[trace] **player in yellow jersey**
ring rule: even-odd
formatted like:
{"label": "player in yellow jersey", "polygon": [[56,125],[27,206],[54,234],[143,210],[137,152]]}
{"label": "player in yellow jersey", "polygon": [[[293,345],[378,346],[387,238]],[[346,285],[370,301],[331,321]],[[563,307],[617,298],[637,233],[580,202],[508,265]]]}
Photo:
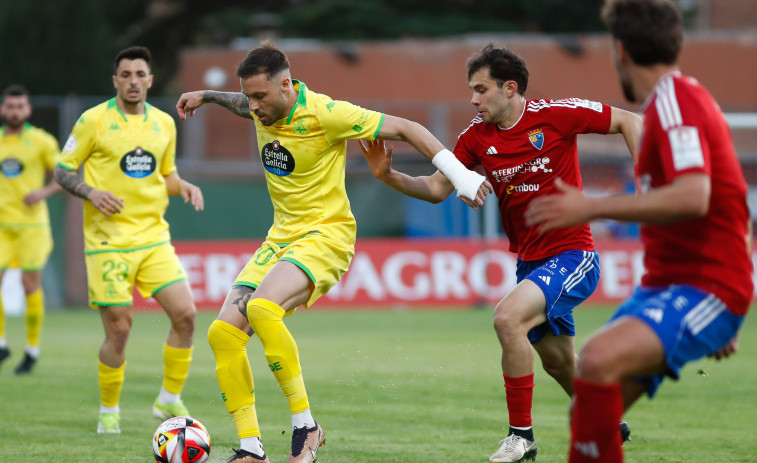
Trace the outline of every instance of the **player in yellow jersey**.
{"label": "player in yellow jersey", "polygon": [[[170,242],[169,227],[164,217],[169,195],[180,194],[199,211],[205,207],[200,189],[179,177],[175,163],[176,135],[175,123],[170,116],[146,102],[146,95],[153,82],[150,51],[143,47],[129,47],[115,57],[113,83],[117,93],[114,98],[84,112],[75,125],[64,147],[54,177],[67,191],[84,199],[84,234],[90,305],[99,310],[106,336],[100,348],[98,370],[101,402],[98,433],[120,433],[119,398],[124,379],[125,348],[132,324],[131,311],[133,285],[146,297],[154,297],[169,317],[171,325],[163,351],[164,377],[161,390],[153,405],[153,416],[160,419],[189,414],[179,397],[190,366],[196,309],[186,275]],[[83,178],[77,172],[83,164]]]}
{"label": "player in yellow jersey", "polygon": [[[21,85],[12,85],[4,90],[0,114],[4,122],[0,129],[0,282],[6,269],[11,266],[18,266],[22,271],[22,282],[26,299],[26,310],[25,317],[27,340],[24,357],[14,371],[18,374],[30,373],[38,358],[40,351],[39,342],[44,314],[44,299],[41,283],[42,272],[53,246],[48,210],[45,199],[61,189],[54,181],[45,184],[51,175],[56,163],[59,149],[57,140],[47,132],[28,123],[32,108],[30,104],[28,91]],[[10,354],[5,334],[2,299],[0,297],[0,365]]]}
{"label": "player in yellow jersey", "polygon": [[480,176],[464,168],[444,146],[418,123],[369,110],[313,92],[303,82],[292,79],[286,55],[267,43],[249,53],[238,68],[242,93],[199,91],[182,94],[176,109],[183,120],[205,103],[216,103],[243,117],[254,121],[268,188],[274,207],[274,221],[266,239],[237,278],[207,336],[216,359],[216,371],[222,398],[236,425],[241,444],[230,462],[239,463],[269,462],[261,442],[255,407],[254,385],[245,346],[254,332],[260,338],[268,364],[289,403],[293,430],[289,463],[307,463],[315,460],[317,450],[325,441],[323,429],[313,418],[305,388],[297,346],[282,320],[299,306],[308,307],[333,286],[347,269],[354,252],[356,226],[345,190],[346,140],[382,138],[407,141],[429,158],[446,174],[469,205],[479,207],[492,186]]}

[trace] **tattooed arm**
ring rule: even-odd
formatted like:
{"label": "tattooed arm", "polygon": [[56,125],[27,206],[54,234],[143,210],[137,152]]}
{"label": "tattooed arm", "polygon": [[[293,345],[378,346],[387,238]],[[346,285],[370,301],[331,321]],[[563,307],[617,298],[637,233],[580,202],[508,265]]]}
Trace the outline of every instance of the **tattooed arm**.
{"label": "tattooed arm", "polygon": [[220,92],[208,90],[201,90],[182,94],[176,106],[179,117],[183,120],[194,115],[195,111],[201,106],[206,103],[214,103],[227,109],[234,114],[240,117],[251,119],[249,104],[249,100],[243,93],[237,92]]}
{"label": "tattooed arm", "polygon": [[124,206],[123,201],[108,191],[97,190],[84,182],[81,174],[75,171],[70,171],[57,164],[54,171],[54,177],[58,184],[65,190],[74,195],[89,201],[102,213],[107,216],[114,214],[119,213]]}

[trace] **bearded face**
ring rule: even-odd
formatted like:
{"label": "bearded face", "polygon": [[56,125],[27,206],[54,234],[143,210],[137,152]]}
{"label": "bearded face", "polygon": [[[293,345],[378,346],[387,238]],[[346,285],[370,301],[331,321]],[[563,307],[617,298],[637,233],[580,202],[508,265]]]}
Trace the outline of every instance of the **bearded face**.
{"label": "bearded face", "polygon": [[626,60],[622,60],[620,57],[621,52],[619,51],[622,46],[619,41],[615,41],[615,46],[613,46],[612,51],[613,63],[617,73],[624,97],[628,102],[635,103],[639,102],[637,97],[635,94],[631,79],[627,67],[624,63],[624,61],[628,61],[629,57],[625,55]]}

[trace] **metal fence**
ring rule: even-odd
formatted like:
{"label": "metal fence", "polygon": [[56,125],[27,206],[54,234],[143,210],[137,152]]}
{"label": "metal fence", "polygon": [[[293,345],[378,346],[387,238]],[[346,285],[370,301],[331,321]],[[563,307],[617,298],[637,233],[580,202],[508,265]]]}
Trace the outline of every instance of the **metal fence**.
{"label": "metal fence", "polygon": [[[154,97],[149,100],[151,104],[165,111],[176,119],[178,135],[177,150],[177,163],[183,176],[190,178],[213,179],[243,178],[262,182],[263,174],[253,123],[235,121],[236,117],[222,110],[217,112],[217,108],[203,108],[187,121],[180,121],[174,107],[178,98]],[[579,150],[585,187],[589,194],[603,194],[627,191],[634,186],[632,164],[621,136],[584,135],[579,138]],[[447,146],[452,147],[458,135],[475,115],[469,102],[437,102],[432,104],[398,101],[355,101],[356,104],[382,112],[412,119],[424,125]],[[107,96],[70,96],[36,96],[32,98],[34,123],[53,133],[63,144],[82,111],[111,98]],[[757,219],[757,113],[727,113],[726,118],[732,130],[735,145],[750,186],[749,200],[754,215]],[[395,146],[394,157],[396,167],[411,174],[428,173],[433,170],[425,159],[404,143],[392,142]],[[487,204],[483,217],[472,219],[483,223],[471,223],[469,228],[477,235],[489,236],[498,235],[499,228],[496,207]],[[356,143],[348,144],[347,177],[371,176]],[[235,143],[222,144],[226,135],[214,132],[214,127],[235,135]],[[225,126],[237,124],[230,128]]]}
{"label": "metal fence", "polygon": [[[246,182],[259,182],[264,195],[263,176],[253,125],[240,119],[221,129],[243,133],[235,143],[219,143],[212,127],[219,127],[217,118],[222,111],[201,110],[190,121],[179,121],[175,110],[176,98],[150,98],[150,103],[176,118],[178,131],[177,162],[182,176],[199,181],[213,181],[230,183],[226,179],[242,179]],[[586,135],[579,137],[579,150],[585,191],[591,196],[633,190],[633,166],[621,136]],[[457,136],[474,115],[468,102],[440,102],[428,105],[409,102],[354,101],[356,104],[379,111],[412,119],[426,126],[448,147],[453,146]],[[81,218],[56,225],[56,249],[44,274],[43,283],[50,306],[61,306],[65,299],[70,305],[72,296],[64,297],[64,290],[72,285],[64,278],[72,273],[68,268],[71,261],[82,261],[81,249],[70,249],[74,243],[81,247]],[[111,98],[107,96],[36,96],[32,97],[33,110],[32,123],[45,129],[56,136],[62,145],[83,111]],[[726,117],[732,129],[737,150],[750,188],[749,198],[753,219],[757,219],[757,113],[728,113]],[[490,195],[479,214],[467,208],[454,209],[452,216],[456,224],[464,223],[464,232],[466,236],[496,239],[502,235],[496,200]],[[363,198],[376,192],[366,187],[379,186],[363,179],[372,176],[356,144],[348,144],[347,182],[356,188],[365,187],[367,192],[360,192]],[[393,142],[395,167],[411,174],[427,174],[433,172],[433,166],[408,146]],[[594,236],[634,236],[636,225],[602,222],[593,224]],[[356,201],[356,217],[362,214],[363,223],[377,215],[372,202],[360,211],[360,201]],[[54,211],[60,220],[65,199],[58,197],[58,207]],[[399,203],[389,204],[394,215],[401,215]],[[219,146],[227,146],[235,152],[230,155],[219,151]],[[425,220],[421,214],[405,214],[405,218],[414,217]],[[6,301],[6,311],[11,311],[12,302]],[[82,289],[86,300],[86,284],[80,283]],[[436,211],[445,205],[430,206]],[[82,262],[78,273],[84,273]],[[4,297],[11,293],[3,291]]]}

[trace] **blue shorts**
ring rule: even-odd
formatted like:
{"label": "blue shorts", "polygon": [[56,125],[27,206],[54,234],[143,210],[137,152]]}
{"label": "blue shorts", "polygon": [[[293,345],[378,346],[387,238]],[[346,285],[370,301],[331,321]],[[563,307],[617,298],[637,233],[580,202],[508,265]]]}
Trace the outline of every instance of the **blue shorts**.
{"label": "blue shorts", "polygon": [[716,352],[735,337],[744,318],[730,312],[722,301],[713,294],[689,285],[672,285],[664,287],[638,287],[630,297],[616,311],[608,323],[623,316],[633,316],[645,322],[658,336],[663,346],[668,370],[663,374],[637,378],[637,380],[645,384],[648,396],[652,397],[666,375],[678,380],[680,370],[685,364]]}
{"label": "blue shorts", "polygon": [[586,299],[593,293],[597,286],[600,274],[599,260],[597,251],[570,250],[552,257],[534,261],[517,261],[516,275],[518,284],[526,278],[532,281],[540,287],[546,298],[546,309],[547,321],[531,329],[528,333],[528,338],[531,344],[541,341],[549,330],[554,336],[561,335],[575,336],[575,331],[572,310]]}

